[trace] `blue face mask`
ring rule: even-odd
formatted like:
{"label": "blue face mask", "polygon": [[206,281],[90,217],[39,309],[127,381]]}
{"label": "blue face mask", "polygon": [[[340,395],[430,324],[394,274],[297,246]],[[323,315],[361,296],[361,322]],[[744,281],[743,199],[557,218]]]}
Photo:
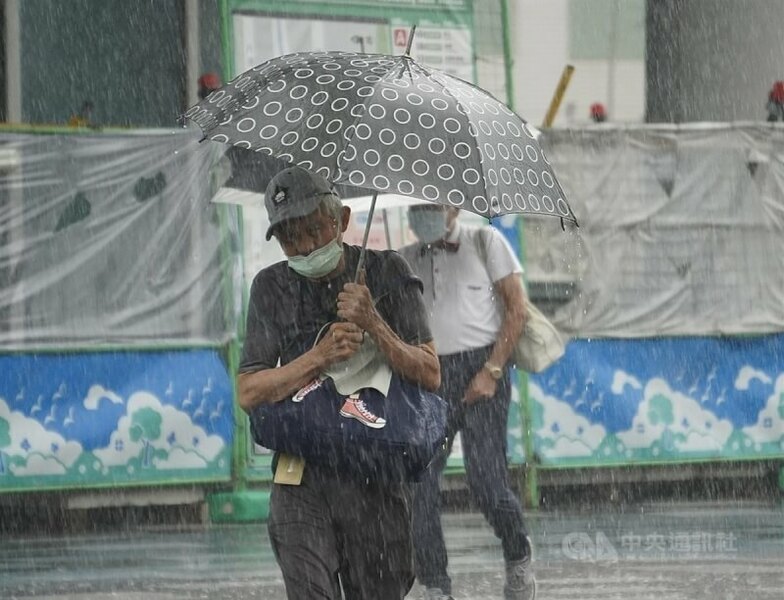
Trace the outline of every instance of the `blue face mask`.
{"label": "blue face mask", "polygon": [[416,211],[410,211],[408,215],[409,226],[419,241],[423,243],[432,243],[444,238],[447,233],[446,216],[445,212],[440,210],[420,210]]}
{"label": "blue face mask", "polygon": [[343,247],[336,237],[329,243],[305,256],[300,255],[288,257],[287,261],[289,267],[299,274],[307,278],[316,279],[326,276],[336,269],[343,254]]}

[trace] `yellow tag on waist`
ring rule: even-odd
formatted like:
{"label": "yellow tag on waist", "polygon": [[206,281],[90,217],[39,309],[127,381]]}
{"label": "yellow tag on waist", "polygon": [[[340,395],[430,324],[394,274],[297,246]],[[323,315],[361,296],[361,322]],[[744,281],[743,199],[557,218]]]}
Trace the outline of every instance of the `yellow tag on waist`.
{"label": "yellow tag on waist", "polygon": [[274,479],[274,483],[285,485],[301,485],[304,470],[305,462],[303,458],[281,453],[278,458]]}

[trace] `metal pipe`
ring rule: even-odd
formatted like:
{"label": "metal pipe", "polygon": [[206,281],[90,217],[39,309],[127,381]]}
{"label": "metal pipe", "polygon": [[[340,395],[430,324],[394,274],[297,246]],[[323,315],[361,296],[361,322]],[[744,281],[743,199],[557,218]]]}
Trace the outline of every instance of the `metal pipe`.
{"label": "metal pipe", "polygon": [[507,105],[510,109],[514,110],[514,83],[513,72],[514,60],[512,52],[510,31],[509,30],[509,11],[508,0],[501,0],[500,5],[501,12],[502,32],[503,51]]}
{"label": "metal pipe", "polygon": [[11,123],[22,123],[21,51],[19,5],[18,0],[4,0],[5,22],[5,33],[6,75],[5,79],[6,91],[6,122]]}
{"label": "metal pipe", "polygon": [[609,45],[607,70],[607,90],[606,94],[607,102],[607,114],[610,119],[614,113],[616,66],[617,45],[620,7],[619,0],[615,0],[611,6],[610,25],[610,30],[608,38]]}
{"label": "metal pipe", "polygon": [[199,42],[200,38],[199,23],[199,5],[198,0],[185,0],[184,6],[185,20],[185,42],[186,72],[185,97],[188,107],[192,106],[198,102],[198,80],[200,68],[200,46]]}
{"label": "metal pipe", "polygon": [[566,65],[563,71],[560,79],[555,91],[543,123],[543,127],[551,127],[554,120],[564,95],[574,71],[574,67],[571,65]]}

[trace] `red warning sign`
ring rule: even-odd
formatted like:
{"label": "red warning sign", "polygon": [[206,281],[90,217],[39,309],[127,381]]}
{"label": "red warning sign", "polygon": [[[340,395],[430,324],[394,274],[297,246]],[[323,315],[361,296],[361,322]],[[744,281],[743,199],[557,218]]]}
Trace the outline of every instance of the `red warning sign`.
{"label": "red warning sign", "polygon": [[393,42],[395,47],[407,48],[409,30],[402,28],[397,28],[393,30]]}

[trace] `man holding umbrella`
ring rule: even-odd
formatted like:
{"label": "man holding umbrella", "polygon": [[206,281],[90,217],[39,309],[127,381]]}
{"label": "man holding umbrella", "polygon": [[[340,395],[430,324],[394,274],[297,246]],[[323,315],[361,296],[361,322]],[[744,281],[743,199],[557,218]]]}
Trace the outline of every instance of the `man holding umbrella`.
{"label": "man holding umbrella", "polygon": [[[564,223],[577,221],[538,141],[536,130],[488,92],[448,74],[418,64],[410,55],[413,28],[404,56],[368,55],[337,51],[302,52],[274,58],[243,73],[186,112],[183,118],[200,125],[204,138],[301,166],[337,184],[423,199],[438,205],[443,220],[455,206],[488,218],[514,213],[531,213],[554,216]],[[395,255],[368,254],[367,287],[347,284],[346,272],[357,267],[359,250],[339,244],[348,220],[348,208],[324,215],[308,192],[292,194],[308,202],[308,212],[290,211],[289,196],[274,187],[265,199],[273,217],[273,231],[290,260],[258,274],[252,294],[244,368],[258,373],[243,375],[239,388],[246,411],[261,402],[275,402],[304,384],[325,366],[356,351],[362,328],[373,337],[397,375],[430,389],[441,380],[416,279]],[[486,283],[464,289],[459,297],[471,303],[476,292],[500,313],[468,338],[458,337],[456,350],[441,342],[441,352],[454,360],[449,388],[458,425],[474,421],[492,426],[496,439],[504,439],[509,392],[504,366],[522,326],[522,287],[516,275],[520,265],[499,260],[495,242],[488,244]],[[487,452],[477,443],[472,474],[491,484],[484,506],[503,543],[508,572],[507,598],[533,598],[529,547],[523,530],[521,510],[505,479],[504,449],[496,446]],[[288,587],[307,597],[319,597],[299,574],[301,556],[316,556],[322,583],[336,562],[317,543],[327,538],[311,535],[289,552],[279,526],[289,515],[274,507],[272,532]],[[331,499],[347,508],[341,514],[364,527],[368,512],[356,511],[354,503],[367,498],[389,499],[389,489],[376,496],[354,485]],[[426,538],[434,541],[435,557],[432,563],[433,589],[450,593],[440,527]],[[313,351],[306,344],[313,317],[338,316],[343,319]],[[362,540],[341,548],[378,557],[392,523],[383,532],[365,531],[363,540],[379,535],[375,546]],[[382,586],[359,596],[366,598],[394,597],[377,589],[394,589],[390,554],[384,551]],[[276,487],[277,497],[335,486],[334,478],[325,484],[310,482],[306,467],[303,486],[293,492]],[[373,559],[357,557],[351,564],[355,574],[374,572]],[[376,287],[390,292],[384,307],[373,308],[369,295],[378,298]],[[387,520],[390,514],[405,515],[381,503],[373,514]],[[310,535],[322,525],[309,521],[299,527]],[[470,323],[458,313],[454,329],[461,332]],[[471,243],[460,241],[459,257],[469,252]],[[307,498],[300,498],[295,513],[308,504]],[[325,519],[327,508],[311,513]],[[458,372],[473,370],[465,382]],[[331,528],[323,535],[335,537]]]}
{"label": "man holding umbrella", "polygon": [[[442,383],[438,394],[448,402],[447,434],[450,446],[457,432],[461,433],[468,486],[479,507],[501,541],[506,565],[505,600],[532,600],[535,596],[535,583],[531,569],[531,547],[524,524],[521,506],[508,481],[506,452],[507,420],[511,394],[511,384],[507,362],[523,329],[526,316],[520,264],[503,236],[491,227],[466,227],[458,222],[459,209],[429,204],[409,207],[409,226],[420,242],[401,249],[401,253],[425,284],[424,296],[441,365]],[[447,572],[447,554],[440,520],[439,481],[449,449],[431,465],[422,482],[416,486],[414,520],[416,572],[429,600],[451,599],[451,582]]]}
{"label": "man holding umbrella", "polygon": [[[440,371],[422,298],[421,284],[400,256],[391,251],[379,252],[368,250],[365,259],[366,282],[352,283],[361,249],[341,243],[349,222],[350,208],[344,207],[325,178],[299,167],[290,167],[277,174],[269,183],[264,197],[270,223],[267,237],[275,236],[288,260],[261,270],[254,279],[249,302],[246,337],[239,377],[239,403],[248,414],[259,404],[281,402],[308,384],[334,364],[349,358],[361,347],[364,332],[371,336],[392,370],[405,379],[433,391],[440,383]],[[411,490],[406,483],[377,483],[354,480],[332,468],[300,463],[296,469],[286,468],[286,482],[273,485],[268,529],[275,554],[283,574],[288,597],[297,600],[316,598],[402,600],[413,583],[411,524]],[[333,322],[328,331],[314,347],[313,343],[321,326]],[[282,472],[280,459],[276,457],[275,468]]]}

